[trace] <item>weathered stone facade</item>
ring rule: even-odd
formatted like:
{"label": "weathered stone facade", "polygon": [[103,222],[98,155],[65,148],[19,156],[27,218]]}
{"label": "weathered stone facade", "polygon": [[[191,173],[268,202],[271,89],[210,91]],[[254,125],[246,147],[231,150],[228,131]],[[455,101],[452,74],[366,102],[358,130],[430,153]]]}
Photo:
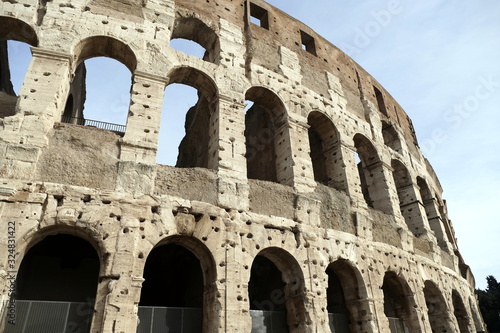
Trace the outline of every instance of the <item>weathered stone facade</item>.
{"label": "weathered stone facade", "polygon": [[[348,316],[350,332],[390,332],[388,316],[402,319],[410,332],[485,332],[475,299],[473,276],[460,256],[438,179],[418,147],[410,119],[384,88],[345,54],[304,25],[261,0],[201,1],[177,0],[70,0],[37,1],[20,0],[0,2],[0,40],[18,40],[32,45],[32,60],[14,109],[0,111],[0,289],[2,302],[9,300],[10,272],[18,271],[18,296],[35,294],[21,279],[37,270],[28,266],[47,254],[36,245],[53,240],[63,254],[75,238],[90,244],[98,257],[91,332],[137,332],[139,306],[148,304],[143,299],[148,278],[145,269],[153,251],[175,251],[186,258],[193,254],[201,275],[187,273],[184,280],[197,280],[198,286],[188,284],[184,297],[203,309],[203,332],[251,332],[251,310],[285,310],[289,332],[330,332],[328,311]],[[133,77],[127,126],[123,136],[110,131],[61,122],[63,114],[81,117],[83,61],[96,56],[112,57],[127,66]],[[171,83],[187,84],[199,90],[200,100],[188,115],[192,124],[182,146],[178,168],[155,164],[164,88]],[[208,51],[201,60],[168,47],[172,38],[192,39]],[[258,284],[258,265],[280,272],[276,289],[266,294],[266,287]],[[10,267],[9,249],[15,249],[15,267]],[[73,235],[67,242],[49,235]],[[182,266],[160,274],[180,274]],[[165,262],[175,262],[176,255],[165,255]],[[245,113],[245,101],[254,103]],[[200,296],[186,296],[199,289]]]}

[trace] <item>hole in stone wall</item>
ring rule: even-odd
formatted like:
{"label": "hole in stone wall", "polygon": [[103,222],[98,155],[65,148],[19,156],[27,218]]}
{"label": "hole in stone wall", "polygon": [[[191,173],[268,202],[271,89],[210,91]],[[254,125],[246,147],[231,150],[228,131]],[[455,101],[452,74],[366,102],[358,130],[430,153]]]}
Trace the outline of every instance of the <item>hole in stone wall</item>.
{"label": "hole in stone wall", "polygon": [[194,308],[203,308],[203,293],[204,289],[203,274],[199,260],[193,253],[182,246],[174,244],[167,244],[156,248],[152,250],[147,259],[144,271],[144,277],[139,306],[171,307]]}
{"label": "hole in stone wall", "polygon": [[380,112],[386,116],[387,118],[388,116],[387,110],[383,96],[380,90],[374,86],[375,97],[376,97],[378,107]]}
{"label": "hole in stone wall", "polygon": [[302,49],[316,56],[317,55],[316,51],[316,47],[314,38],[312,36],[301,30],[300,32]]}
{"label": "hole in stone wall", "polygon": [[209,119],[208,104],[206,98],[200,98],[199,92],[194,88],[190,86],[182,84],[172,84],[167,87],[165,93],[162,112],[158,146],[157,163],[167,165],[181,167],[206,167],[208,162],[208,137]]}
{"label": "hole in stone wall", "polygon": [[175,39],[171,39],[170,46],[174,49],[178,51],[182,52],[186,54],[191,55],[200,59],[204,59],[207,53],[205,48],[199,44],[193,41],[186,39],[179,38]]}
{"label": "hole in stone wall", "polygon": [[17,278],[17,299],[22,300],[49,301],[85,302],[93,301],[96,296],[97,284],[99,272],[99,260],[95,249],[86,241],[77,236],[61,235],[48,236],[30,249],[23,259]]}
{"label": "hole in stone wall", "polygon": [[250,3],[250,22],[261,27],[265,29],[269,29],[269,22],[268,11],[261,7],[253,3]]}
{"label": "hole in stone wall", "polygon": [[[181,39],[194,42],[195,43],[179,42],[183,45],[177,45],[183,49],[188,50],[185,53],[192,55],[193,48],[199,51],[194,52],[195,56],[209,62],[218,63],[220,50],[219,38],[214,30],[198,18],[188,17],[181,17],[176,19],[171,39],[171,43],[176,39]],[[200,56],[200,48],[204,49],[205,52]],[[176,42],[170,45],[175,48]],[[198,44],[200,46],[194,46],[194,44]],[[188,45],[187,49],[184,48]]]}
{"label": "hole in stone wall", "polygon": [[[70,85],[70,90],[64,114],[65,117],[64,122],[100,127],[101,125],[91,123],[90,120],[121,125],[125,127],[127,120],[130,101],[131,73],[125,65],[113,59],[105,57],[95,57],[87,60],[79,65],[75,72],[73,80]],[[72,111],[70,108],[69,103],[72,103]],[[70,113],[72,117],[66,118]]]}
{"label": "hole in stone wall", "polygon": [[17,97],[23,84],[31,59],[31,55],[30,46],[26,43],[10,40],[0,41],[0,118],[15,115],[15,108],[17,101]]}

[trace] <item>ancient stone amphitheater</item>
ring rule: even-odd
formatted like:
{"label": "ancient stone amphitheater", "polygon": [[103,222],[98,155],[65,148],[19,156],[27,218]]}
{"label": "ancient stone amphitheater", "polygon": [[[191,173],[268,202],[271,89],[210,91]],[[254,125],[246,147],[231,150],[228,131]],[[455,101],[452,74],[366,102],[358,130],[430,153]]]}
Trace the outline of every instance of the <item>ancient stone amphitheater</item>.
{"label": "ancient stone amphitheater", "polygon": [[[439,181],[418,146],[411,120],[383,87],[348,56],[300,22],[261,0],[3,0],[0,4],[1,76],[0,161],[0,282],[3,332],[428,332],[485,332],[474,294],[474,278],[459,253]],[[131,72],[130,104],[126,128],[86,120],[82,107],[85,96],[85,59],[108,56],[124,64]],[[165,87],[175,82],[197,88],[199,100],[186,117],[186,136],[180,145],[177,167],[156,164],[158,138]],[[5,40],[18,40],[31,45],[32,59],[18,97],[12,93]],[[206,51],[203,59],[170,48],[171,39],[186,39],[200,44]]]}

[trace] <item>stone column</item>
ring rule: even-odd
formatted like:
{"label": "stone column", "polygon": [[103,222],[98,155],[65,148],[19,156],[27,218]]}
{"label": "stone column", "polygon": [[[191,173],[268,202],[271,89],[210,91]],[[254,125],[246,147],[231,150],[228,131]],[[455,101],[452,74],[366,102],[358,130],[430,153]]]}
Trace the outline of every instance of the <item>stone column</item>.
{"label": "stone column", "polygon": [[395,187],[392,175],[392,168],[383,162],[381,161],[364,167],[369,173],[371,177],[366,177],[370,198],[372,199],[374,208],[382,211],[388,214],[400,215],[399,203],[393,198],[396,196],[391,196],[391,188],[395,191]]}
{"label": "stone column", "polygon": [[119,171],[117,179],[117,190],[135,193],[144,193],[148,194],[153,192],[154,188],[156,157],[163,99],[166,83],[165,78],[142,72],[135,72],[134,76],[131,95],[131,99],[126,131],[121,146],[120,154]]}
{"label": "stone column", "polygon": [[249,205],[248,197],[249,193],[246,170],[246,151],[244,131],[245,127],[245,122],[244,97],[234,98],[227,96],[219,95],[218,107],[211,119],[211,125],[209,151],[209,167],[218,170],[218,201],[220,206],[231,208],[248,209]]}
{"label": "stone column", "polygon": [[1,153],[0,158],[0,177],[27,180],[32,180],[35,175],[36,164],[41,153],[41,149],[48,144],[48,134],[56,121],[60,121],[62,111],[64,107],[70,80],[71,59],[69,55],[39,48],[32,47],[32,59],[19,94],[18,104],[16,108],[16,115],[4,120],[3,142],[0,146]]}
{"label": "stone column", "polygon": [[[289,141],[286,136],[285,139],[289,145],[289,150],[284,157],[285,160],[289,158],[291,163],[286,163],[287,168],[291,168],[293,187],[299,192],[306,193],[313,192],[316,187],[316,183],[314,179],[314,175],[312,163],[310,155],[310,148],[308,139],[308,133],[309,125],[295,114],[291,112],[288,121],[288,126],[284,127],[276,131],[278,136],[282,130],[288,129]],[[276,147],[276,151],[287,148],[287,146],[281,148]]]}

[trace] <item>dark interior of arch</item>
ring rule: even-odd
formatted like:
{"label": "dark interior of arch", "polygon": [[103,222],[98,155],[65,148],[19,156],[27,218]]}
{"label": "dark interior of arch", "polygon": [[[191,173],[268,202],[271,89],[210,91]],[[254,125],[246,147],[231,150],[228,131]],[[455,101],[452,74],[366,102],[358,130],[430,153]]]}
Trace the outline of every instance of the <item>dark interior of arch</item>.
{"label": "dark interior of arch", "polygon": [[184,39],[192,41],[198,44],[205,49],[205,55],[203,56],[203,60],[215,63],[218,63],[219,59],[220,46],[219,45],[219,39],[217,35],[213,30],[200,20],[198,18],[190,17],[178,17],[175,21],[171,39]]}
{"label": "dark interior of arch", "polygon": [[401,143],[399,139],[399,137],[393,125],[386,123],[388,122],[382,121],[382,132],[385,145],[391,148],[396,151],[400,152],[401,150]]}
{"label": "dark interior of arch", "polygon": [[384,279],[382,288],[384,296],[384,312],[387,318],[398,318],[403,319],[407,321],[409,313],[409,306],[406,294],[403,287],[401,283],[395,274],[391,273],[387,273]]}
{"label": "dark interior of arch", "polygon": [[326,271],[328,277],[327,300],[327,307],[328,313],[334,313],[346,315],[349,315],[349,312],[346,306],[345,301],[344,291],[343,287],[339,278],[333,269],[329,267]]}
{"label": "dark interior of arch", "polygon": [[460,333],[464,333],[469,332],[469,321],[466,309],[462,299],[456,290],[453,290],[452,295],[452,301],[454,310],[454,314],[457,320],[459,326],[460,332]]}
{"label": "dark interior of arch", "polygon": [[[218,96],[216,85],[206,75],[199,71],[188,67],[180,67],[170,74],[170,83],[184,84],[198,90],[198,99],[195,105],[190,108],[186,114],[184,126],[185,130],[185,135],[179,145],[177,161],[175,166],[181,168],[191,168],[196,167],[209,168],[210,137],[211,139],[210,130],[212,128],[211,119],[214,112],[214,102]],[[165,99],[164,102],[167,112],[166,116],[168,119],[168,106],[169,100]],[[163,145],[169,143],[159,143]]]}
{"label": "dark interior of arch", "polygon": [[87,74],[86,67],[83,61],[77,68],[73,76],[69,89],[67,100],[65,106],[64,112],[62,116],[62,121],[68,123],[73,123],[81,125],[85,123],[83,111],[86,98],[86,80]]}
{"label": "dark interior of arch", "polygon": [[245,117],[246,161],[247,159],[247,177],[250,179],[256,179],[274,182],[278,182],[276,148],[275,139],[279,125],[278,120],[284,111],[284,107],[278,97],[270,91],[264,88],[254,87],[247,91],[245,99],[254,103],[247,111]]}
{"label": "dark interior of arch", "polygon": [[250,307],[251,310],[273,311],[278,311],[282,312],[286,311],[286,300],[284,290],[285,283],[283,281],[281,272],[272,261],[261,255],[257,255],[254,260],[251,270],[251,275],[248,288]]}
{"label": "dark interior of arch", "polygon": [[29,250],[23,259],[18,273],[17,284],[17,299],[22,300],[84,302],[88,303],[95,299],[99,274],[99,258],[94,248],[86,241],[78,237],[69,235],[48,236]]}
{"label": "dark interior of arch", "polygon": [[203,296],[204,290],[203,273],[199,259],[190,251],[184,247],[176,244],[167,244],[153,249],[147,259],[144,271],[144,277],[139,306],[171,307],[194,308],[203,308]]}

